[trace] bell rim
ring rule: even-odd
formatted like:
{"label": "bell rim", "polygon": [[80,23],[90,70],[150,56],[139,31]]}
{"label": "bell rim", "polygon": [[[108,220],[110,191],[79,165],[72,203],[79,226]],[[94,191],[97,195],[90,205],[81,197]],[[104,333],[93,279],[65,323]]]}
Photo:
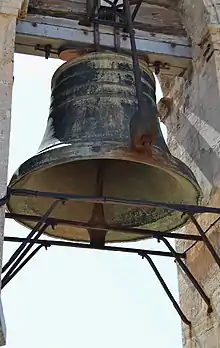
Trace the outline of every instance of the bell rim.
{"label": "bell rim", "polygon": [[[79,156],[79,151],[82,152],[76,148],[76,144],[65,144],[64,146],[59,144],[53,147],[43,150],[22,163],[16,170],[9,183],[9,187],[11,187],[24,177],[34,171],[41,169],[41,166],[46,169],[73,161],[96,160],[98,159],[103,160],[119,160],[142,164],[146,165],[150,165],[154,167],[165,171],[168,173],[172,173],[180,175],[190,182],[196,189],[199,194],[201,201],[203,194],[195,176],[185,163],[182,162],[177,158],[169,153],[165,153],[157,146],[152,146],[152,157],[147,156],[143,153],[133,151],[126,147],[117,143],[115,146],[111,143],[102,144],[94,145],[95,150],[88,148],[84,155]],[[31,169],[28,173],[20,174],[18,172],[18,177],[14,183],[13,179],[17,172],[22,169],[25,165],[32,161],[36,161],[36,168]],[[186,169],[189,175],[188,176],[183,173],[179,174],[178,171],[178,163]],[[75,154],[70,157],[69,151],[74,150]],[[41,160],[46,156],[48,163]],[[168,158],[169,165],[166,165],[166,161]],[[108,150],[113,147],[115,150]],[[194,183],[190,180],[190,176],[194,182]],[[82,148],[79,144],[78,149]],[[53,153],[53,159],[51,153]]]}
{"label": "bell rim", "polygon": [[[32,173],[41,169],[46,169],[74,161],[74,162],[84,160],[95,160],[100,159],[121,160],[153,166],[165,171],[172,175],[177,179],[177,175],[190,182],[195,191],[195,196],[198,205],[202,200],[202,192],[193,173],[191,171],[187,166],[169,153],[165,153],[154,145],[153,150],[153,154],[152,158],[147,158],[142,154],[138,154],[123,147],[102,154],[95,152],[91,152],[85,157],[78,158],[76,154],[70,158],[70,152],[76,150],[74,145],[54,148],[37,154],[26,161],[20,166],[10,180],[9,187],[12,188],[21,180]],[[139,235],[134,236],[130,239],[108,240],[105,244],[118,243],[125,243],[150,239],[151,237]],[[174,227],[166,230],[171,233],[187,224],[189,218],[187,215],[179,219],[180,223]],[[44,234],[54,238],[72,241],[83,242],[89,242],[86,240],[82,239],[69,238],[55,235],[48,233],[45,230]],[[191,179],[182,173],[181,174],[177,171],[178,165],[181,163],[191,174]],[[155,156],[158,162],[158,153],[160,153],[164,159],[164,163],[167,164],[167,158],[169,158],[168,163],[175,163],[176,166],[166,165],[165,167],[161,162],[157,164],[153,157]],[[28,172],[22,174],[22,168],[25,168],[33,159],[35,163],[35,168],[30,169]],[[28,228],[33,228],[32,224],[24,223],[25,219],[14,219],[20,224]],[[13,213],[14,208],[10,206],[11,198],[7,204],[7,210],[12,213]],[[137,228],[143,229],[148,227],[147,226],[145,225]],[[160,220],[166,219],[168,215],[167,215]],[[103,150],[103,144],[99,148]],[[63,157],[64,153],[66,153],[66,158]],[[46,159],[48,160],[48,164],[46,163]],[[61,149],[63,153],[60,153]],[[175,214],[174,210],[173,214]]]}

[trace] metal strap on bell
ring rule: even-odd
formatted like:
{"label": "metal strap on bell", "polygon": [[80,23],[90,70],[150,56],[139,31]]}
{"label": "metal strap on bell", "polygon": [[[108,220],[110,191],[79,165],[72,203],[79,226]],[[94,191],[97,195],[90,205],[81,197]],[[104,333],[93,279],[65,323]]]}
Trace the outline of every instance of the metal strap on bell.
{"label": "metal strap on bell", "polygon": [[[199,204],[201,191],[193,174],[185,164],[171,155],[162,135],[157,114],[154,77],[145,62],[140,62],[144,109],[144,117],[139,118],[133,73],[132,58],[128,55],[116,53],[102,53],[98,52],[84,55],[63,64],[55,73],[52,79],[52,90],[50,111],[46,131],[37,154],[21,165],[14,175],[10,183],[10,188],[28,189],[51,192],[77,194],[87,196],[108,196],[123,199],[133,199],[170,203]],[[57,206],[50,217],[84,222],[92,226],[109,226],[108,234],[98,230],[93,233],[89,230],[67,225],[58,225],[53,228],[48,227],[45,232],[49,235],[69,240],[82,241],[96,241],[100,244],[107,242],[131,241],[146,238],[142,235],[111,232],[111,226],[139,227],[163,231],[172,231],[186,223],[187,217],[181,213],[158,207],[138,207],[115,204],[101,204],[85,202],[68,201],[63,205]],[[42,216],[53,202],[53,198],[27,197],[11,196],[8,205],[9,212]],[[32,228],[35,223],[24,219],[18,219],[23,225]]]}

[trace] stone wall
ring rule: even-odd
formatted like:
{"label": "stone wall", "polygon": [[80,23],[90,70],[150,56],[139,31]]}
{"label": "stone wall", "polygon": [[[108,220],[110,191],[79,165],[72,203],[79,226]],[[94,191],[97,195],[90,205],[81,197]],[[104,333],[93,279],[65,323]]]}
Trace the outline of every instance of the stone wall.
{"label": "stone wall", "polygon": [[[171,79],[165,76],[160,76],[161,86],[165,96],[170,99],[170,107],[164,118],[168,133],[168,144],[172,154],[178,157],[190,167],[196,176],[204,194],[204,204],[220,207],[220,72],[220,56],[219,45],[220,39],[219,6],[215,0],[193,0],[184,0],[180,6],[182,17],[193,47],[193,59],[192,64],[182,78]],[[191,329],[183,323],[183,348],[220,348],[220,270],[207,249],[201,241],[196,246],[187,253],[187,265],[205,291],[207,295],[211,300],[213,311],[210,315],[207,311],[207,306],[197,291],[179,270],[180,305],[186,316],[192,323]],[[220,240],[219,223],[207,233],[220,256]],[[197,219],[205,230],[216,217],[212,214],[204,214]],[[177,251],[183,251],[189,246],[191,242],[177,241]],[[196,229],[190,224],[180,231],[193,233]]]}
{"label": "stone wall", "polygon": [[[0,196],[3,197],[6,192],[9,146],[11,115],[12,94],[13,78],[14,43],[15,37],[16,19],[21,6],[21,0],[14,0],[8,1],[4,0],[0,0],[0,168],[1,166],[0,175]],[[0,269],[2,264],[2,253],[4,230],[4,217],[5,209],[3,206],[0,210]],[[4,345],[6,338],[6,331],[2,306],[0,300],[0,345]]]}

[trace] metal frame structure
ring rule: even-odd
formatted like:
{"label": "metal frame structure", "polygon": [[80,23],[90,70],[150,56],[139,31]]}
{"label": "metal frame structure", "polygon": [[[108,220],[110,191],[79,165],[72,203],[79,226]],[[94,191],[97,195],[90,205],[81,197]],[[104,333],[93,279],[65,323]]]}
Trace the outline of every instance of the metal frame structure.
{"label": "metal frame structure", "polygon": [[[134,200],[128,200],[112,197],[95,196],[96,197],[27,190],[15,189],[8,188],[6,196],[0,200],[0,206],[6,205],[12,195],[28,197],[28,196],[51,198],[55,201],[43,216],[34,216],[6,213],[6,218],[14,219],[19,218],[36,222],[35,226],[26,238],[4,236],[4,242],[11,242],[20,243],[20,245],[3,267],[2,272],[4,276],[2,280],[2,290],[42,247],[61,246],[88,249],[97,249],[107,251],[115,251],[129,253],[134,253],[147,260],[172,303],[182,320],[186,325],[191,325],[190,321],[185,315],[171,293],[168,287],[151,258],[152,255],[168,257],[172,257],[192,283],[207,305],[207,313],[212,312],[211,302],[201,286],[190,271],[185,262],[187,251],[191,248],[198,242],[203,242],[211,253],[215,261],[220,269],[220,259],[209,240],[206,233],[212,227],[220,220],[220,217],[213,222],[205,232],[194,216],[194,214],[209,213],[220,214],[220,208],[189,205],[173,204],[169,204],[162,202],[158,202]],[[95,227],[78,221],[56,219],[51,217],[52,212],[58,203],[67,201],[70,200],[107,204],[109,203],[143,207],[150,206],[167,208],[165,209],[175,210],[187,215],[196,228],[199,234],[189,234],[154,231],[136,228],[129,228],[122,226],[119,228],[110,227],[114,232],[138,234],[143,236],[155,238],[164,243],[169,251],[157,251],[114,246],[105,246],[101,248],[96,248],[89,244],[84,243],[56,240],[51,239],[45,240],[40,238],[48,226],[54,226],[59,224],[72,225],[83,228],[108,230],[108,226]],[[100,34],[99,25],[112,27],[113,44],[109,45],[116,51],[120,51],[125,49],[121,41],[122,34],[130,38],[130,44],[126,46],[126,51],[131,51],[139,113],[143,112],[142,103],[142,97],[141,74],[139,66],[139,58],[141,51],[141,45],[139,39],[136,40],[134,30],[134,19],[141,5],[142,0],[123,0],[123,4],[118,5],[118,0],[111,1],[105,0],[109,7],[102,6],[95,0],[91,7],[89,0],[87,2],[87,14],[80,24],[87,28],[90,34],[89,43],[93,34],[92,46],[97,50],[107,49],[103,42],[102,35],[110,35],[101,33]],[[41,25],[23,21],[18,24],[17,30],[18,36],[23,36],[28,27],[29,36],[31,32],[30,27],[31,25],[34,36],[38,30],[38,36],[47,36],[52,37],[51,28],[42,35]],[[189,240],[193,242],[189,248],[183,253],[177,253],[168,240],[170,238]],[[71,40],[78,40],[74,35],[74,28],[69,28],[63,31],[61,36],[58,30],[56,33],[56,39],[60,36],[61,42],[63,39],[62,35],[68,36],[72,29]],[[53,47],[47,43],[43,49],[46,58],[48,58],[53,51]],[[161,62],[159,61],[155,63],[155,74],[160,73]],[[181,47],[175,46],[172,54],[180,55]],[[131,2],[136,4],[133,13],[131,13],[130,6]],[[189,58],[190,54],[185,48],[184,51],[185,57]],[[87,35],[84,31],[84,45],[89,44],[86,40]],[[147,46],[149,42],[146,39],[146,50],[151,50],[151,45]],[[34,246],[36,248],[30,253],[29,253]],[[40,50],[40,46],[34,48]],[[164,49],[168,47],[165,44]],[[90,30],[90,26],[94,27]]]}
{"label": "metal frame structure", "polygon": [[[87,0],[87,14],[83,20],[79,17],[74,19],[64,18],[28,14],[26,18],[18,21],[16,29],[15,52],[34,55],[40,55],[57,58],[62,47],[68,47],[74,49],[92,49],[97,48],[97,44],[102,50],[112,50],[116,49],[126,52],[131,52],[131,45],[129,41],[129,31],[125,29],[126,25],[125,3],[119,5],[117,1],[103,0],[107,6],[101,6],[97,0]],[[157,72],[160,65],[161,71],[169,75],[174,75],[179,76],[183,74],[192,58],[191,44],[187,37],[183,36],[176,37],[168,34],[160,34],[143,31],[134,20],[141,5],[143,0],[129,0],[129,5],[135,5],[134,11],[131,15],[131,21],[132,27],[135,31],[134,35],[138,54],[144,56],[148,61],[150,67],[155,68]]]}
{"label": "metal frame structure", "polygon": [[[14,219],[18,218],[36,222],[35,226],[26,238],[4,236],[4,242],[10,242],[21,243],[2,269],[2,273],[5,274],[2,280],[2,289],[5,287],[42,247],[60,246],[87,249],[96,249],[106,251],[112,251],[130,253],[136,254],[147,260],[183,322],[188,325],[191,324],[179,306],[150,256],[157,256],[172,257],[192,283],[207,305],[207,312],[211,313],[212,309],[210,300],[199,283],[195,278],[184,261],[188,250],[178,254],[167,239],[172,238],[182,240],[190,240],[194,242],[192,246],[198,242],[204,242],[220,269],[220,259],[209,240],[206,234],[211,227],[212,227],[219,221],[220,217],[214,221],[205,232],[192,214],[211,213],[220,214],[220,208],[189,205],[171,204],[150,201],[128,200],[123,200],[119,198],[92,196],[85,196],[47,192],[17,189],[8,189],[7,195],[0,200],[0,206],[5,205],[12,195],[27,197],[28,196],[50,198],[55,200],[47,212],[42,216],[25,215],[9,213],[5,214],[6,218]],[[144,207],[148,206],[161,207],[181,212],[187,214],[197,229],[199,235],[189,234],[155,231],[123,227],[118,228],[110,227],[114,232],[140,234],[144,236],[154,238],[164,243],[169,251],[151,250],[140,249],[107,245],[101,248],[95,248],[87,243],[74,242],[50,239],[46,240],[40,238],[48,226],[65,225],[71,225],[83,228],[95,229],[108,230],[108,226],[95,227],[88,224],[77,221],[57,219],[50,217],[54,209],[58,203],[67,201],[70,200],[107,204],[110,203]],[[36,245],[38,246],[27,256],[30,251]]]}

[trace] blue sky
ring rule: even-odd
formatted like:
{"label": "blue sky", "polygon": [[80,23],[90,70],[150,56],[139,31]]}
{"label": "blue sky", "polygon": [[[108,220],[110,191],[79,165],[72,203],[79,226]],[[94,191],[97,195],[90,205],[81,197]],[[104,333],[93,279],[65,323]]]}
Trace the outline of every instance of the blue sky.
{"label": "blue sky", "polygon": [[[157,348],[176,348],[181,347],[181,324],[178,315],[148,265],[146,261],[135,255],[89,251],[56,247],[52,247],[47,250],[42,249],[28,264],[2,291],[2,299],[7,328],[7,348],[68,348],[72,347],[83,348],[93,347],[98,348],[122,347],[131,348],[143,346]],[[50,97],[50,80],[57,67],[61,65],[63,61],[20,55],[15,55],[15,62],[12,114],[12,125],[8,179],[21,163],[36,153],[46,126]],[[178,290],[176,269],[173,260],[160,257],[153,258],[176,298],[178,298]],[[5,234],[24,237],[28,234],[28,230],[13,221],[6,221]],[[154,241],[147,241],[139,243],[135,243],[135,247],[156,248],[164,249]],[[17,245],[4,243],[4,261],[8,259]],[[161,96],[161,90],[157,96]]]}

